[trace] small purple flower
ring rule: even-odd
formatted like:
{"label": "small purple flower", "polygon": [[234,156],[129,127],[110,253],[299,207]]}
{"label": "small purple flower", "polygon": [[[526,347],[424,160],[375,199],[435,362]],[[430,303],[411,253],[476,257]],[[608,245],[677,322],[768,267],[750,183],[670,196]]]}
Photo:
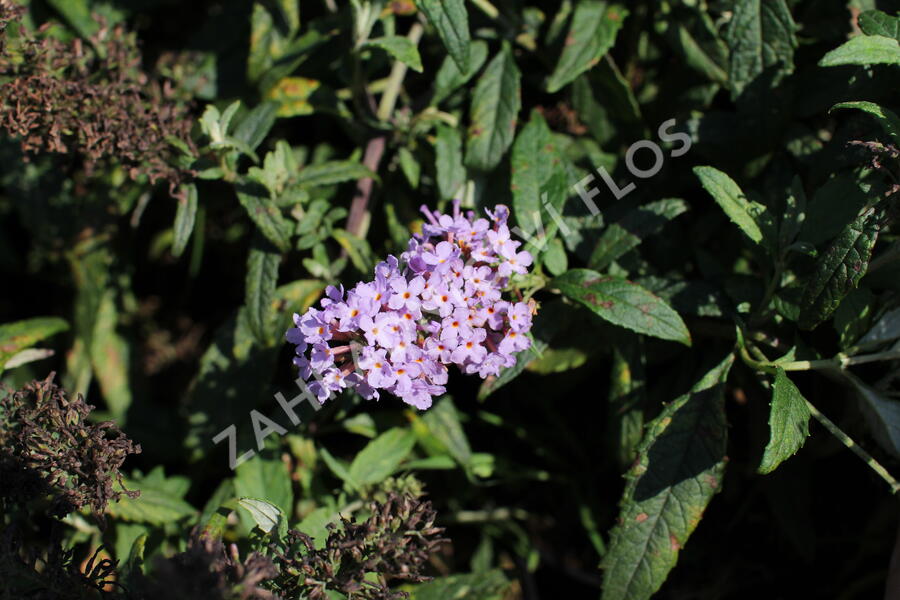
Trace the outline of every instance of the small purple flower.
{"label": "small purple flower", "polygon": [[461,340],[458,346],[451,354],[451,360],[457,364],[463,364],[468,360],[474,363],[478,363],[486,356],[487,352],[486,348],[481,344],[486,338],[486,332],[483,328],[472,329],[472,334]]}
{"label": "small purple flower", "polygon": [[378,314],[374,319],[368,316],[364,316],[360,318],[360,328],[363,332],[368,343],[371,344],[377,344],[384,348],[390,348],[395,345],[399,337],[395,328],[397,321],[396,316],[392,313],[383,312]]}
{"label": "small purple flower", "polygon": [[451,265],[450,261],[458,256],[458,247],[446,241],[442,241],[436,245],[433,251],[425,251],[422,255],[422,260],[428,265],[432,266],[435,273],[444,273],[448,271]]}
{"label": "small purple flower", "polygon": [[508,310],[507,315],[511,328],[515,331],[523,333],[531,329],[531,310],[528,304],[520,302],[512,305]]}
{"label": "small purple flower", "polygon": [[397,310],[407,309],[412,312],[420,310],[421,302],[420,296],[425,288],[425,280],[421,277],[416,277],[409,281],[402,277],[396,277],[391,281],[390,286],[393,292],[387,305],[392,309]]}
{"label": "small purple flower", "polygon": [[525,335],[517,332],[514,330],[509,330],[504,338],[500,343],[497,350],[502,354],[510,354],[524,350],[530,347],[531,343],[530,339]]}
{"label": "small purple flower", "polygon": [[516,252],[519,243],[508,241],[500,247],[500,254],[507,260],[499,265],[498,272],[501,276],[508,276],[512,273],[524,274],[527,273],[527,267],[531,265],[533,261],[532,255],[528,251]]}

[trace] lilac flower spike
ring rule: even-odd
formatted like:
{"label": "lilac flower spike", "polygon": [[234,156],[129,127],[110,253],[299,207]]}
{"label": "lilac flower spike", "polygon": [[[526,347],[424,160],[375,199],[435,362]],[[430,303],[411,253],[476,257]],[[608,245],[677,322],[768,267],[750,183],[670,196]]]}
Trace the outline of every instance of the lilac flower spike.
{"label": "lilac flower spike", "polygon": [[381,389],[422,410],[431,406],[433,398],[445,393],[449,365],[455,364],[464,372],[485,378],[498,375],[502,368],[515,365],[515,354],[530,347],[530,333],[534,304],[504,300],[502,293],[513,273],[526,274],[533,259],[529,252],[517,250],[522,243],[512,240],[507,224],[509,209],[501,204],[486,213],[491,219],[479,218],[471,210],[464,214],[455,200],[452,214],[441,214],[421,206],[427,221],[423,226],[423,233],[414,235],[399,260],[392,256],[376,266],[374,281],[358,284],[348,291],[330,286],[318,309],[312,307],[303,315],[294,315],[294,327],[286,331],[286,339],[297,347],[294,362],[312,391],[322,402],[335,392],[350,388],[368,399],[378,399]]}

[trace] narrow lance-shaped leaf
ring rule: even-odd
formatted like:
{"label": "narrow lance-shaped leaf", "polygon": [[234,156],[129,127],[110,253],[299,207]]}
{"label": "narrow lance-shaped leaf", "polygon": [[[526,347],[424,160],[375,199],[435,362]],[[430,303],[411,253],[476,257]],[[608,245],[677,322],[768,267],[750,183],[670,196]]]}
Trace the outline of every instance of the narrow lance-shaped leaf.
{"label": "narrow lance-shaped leaf", "polygon": [[617,457],[620,467],[624,468],[632,463],[643,435],[644,418],[643,413],[643,406],[646,396],[645,354],[641,337],[628,334],[620,339],[616,339],[613,354],[613,361],[610,378],[609,409],[609,424],[608,428],[611,446]]}
{"label": "narrow lance-shaped leaf", "polygon": [[782,463],[796,453],[803,445],[809,434],[808,425],[810,414],[805,398],[780,366],[776,371],[769,419],[770,437],[758,470],[764,474],[770,473]]}
{"label": "narrow lance-shaped leaf", "polygon": [[560,170],[561,157],[555,145],[553,135],[543,116],[536,109],[532,113],[529,121],[517,136],[511,152],[511,173],[513,206],[518,226],[528,233],[533,234],[538,226],[545,227],[542,218],[540,223],[534,222],[541,217],[542,208],[541,189],[555,173]]}
{"label": "narrow lance-shaped leaf", "polygon": [[447,56],[435,76],[434,81],[434,93],[430,104],[437,105],[474,77],[487,60],[488,52],[488,44],[482,40],[477,40],[469,44],[468,70],[461,70],[451,56]]}
{"label": "narrow lance-shaped leaf", "polygon": [[664,301],[644,288],[634,283],[618,277],[604,276],[594,271],[586,269],[573,269],[553,280],[549,286],[557,288],[566,296],[583,304],[600,317],[616,325],[647,335],[691,345],[690,333],[679,315]]}
{"label": "narrow lance-shaped leaf", "polygon": [[172,254],[178,258],[184,251],[189,240],[195,224],[198,202],[197,190],[195,184],[186,184],[183,188],[182,192],[178,201],[174,226],[174,239],[172,249]]}
{"label": "narrow lance-shaped leaf", "polygon": [[407,456],[411,451],[415,443],[415,436],[410,430],[399,428],[394,428],[382,434],[366,446],[353,460],[348,470],[349,477],[360,484],[371,484],[380,482],[391,474]]}
{"label": "narrow lance-shaped leaf", "polygon": [[806,283],[800,305],[799,326],[804,329],[812,329],[830,317],[843,299],[859,282],[865,274],[880,230],[881,212],[871,208],[847,225],[828,250],[819,260],[812,275]]}
{"label": "narrow lance-shaped leaf", "polygon": [[436,28],[448,52],[462,73],[468,69],[470,37],[467,11],[464,0],[419,0],[418,5],[428,19]]}
{"label": "narrow lance-shaped leaf", "polygon": [[468,133],[466,162],[469,167],[488,172],[497,166],[512,143],[517,123],[518,114],[521,108],[521,74],[515,62],[510,46],[506,43],[500,53],[492,60],[479,80],[473,93],[471,105],[471,122]]}
{"label": "narrow lance-shaped leaf", "polygon": [[406,37],[398,36],[388,36],[379,38],[368,40],[365,45],[371,47],[377,47],[383,49],[396,59],[418,72],[423,72],[423,67],[420,55],[415,43]]}
{"label": "narrow lance-shaped leaf", "polygon": [[255,338],[264,347],[272,344],[272,334],[270,324],[272,320],[272,303],[276,288],[281,257],[280,253],[263,240],[257,240],[251,249],[248,258],[245,286],[245,301],[249,324]]}
{"label": "narrow lance-shaped leaf", "polygon": [[849,65],[896,64],[900,64],[900,43],[895,39],[877,35],[870,36],[862,35],[851,39],[839,47],[829,52],[820,60],[819,65],[824,67]]}
{"label": "narrow lance-shaped leaf", "polygon": [[296,183],[303,187],[311,187],[332,185],[341,182],[366,178],[372,178],[377,179],[377,175],[360,163],[349,161],[333,161],[306,166],[296,175]]}
{"label": "narrow lance-shaped leaf", "polygon": [[575,79],[582,73],[594,67],[613,45],[627,15],[628,11],[620,5],[609,6],[606,1],[594,0],[583,0],[577,4],[561,56],[547,83],[547,92],[554,93]]}
{"label": "narrow lance-shaped leaf", "polygon": [[462,157],[462,139],[459,131],[455,128],[443,124],[438,126],[435,144],[435,161],[438,189],[441,199],[445,200],[453,198],[465,181],[466,173]]}
{"label": "narrow lance-shaped leaf", "polygon": [[712,196],[730,219],[752,240],[758,243],[762,241],[763,234],[752,213],[753,205],[746,197],[738,185],[726,174],[712,167],[704,166],[694,167],[694,172],[701,181],[703,186]]}
{"label": "narrow lance-shaped leaf", "polygon": [[643,600],[651,597],[661,586],[677,562],[679,552],[699,523],[708,504],[720,487],[726,464],[727,424],[724,411],[724,384],[733,361],[733,354],[708,373],[687,393],[670,403],[649,426],[639,451],[638,461],[627,475],[628,481],[622,500],[618,523],[611,533],[611,544],[601,566],[605,571],[602,600]]}
{"label": "narrow lance-shaped leaf", "polygon": [[20,351],[32,346],[40,341],[69,328],[68,323],[62,319],[53,317],[39,317],[0,325],[0,373],[9,359]]}
{"label": "narrow lance-shaped leaf", "polygon": [[242,185],[237,188],[237,195],[241,204],[262,234],[280,250],[284,253],[290,249],[290,239],[292,228],[289,222],[285,219],[277,205],[270,198],[266,189],[258,185]]}

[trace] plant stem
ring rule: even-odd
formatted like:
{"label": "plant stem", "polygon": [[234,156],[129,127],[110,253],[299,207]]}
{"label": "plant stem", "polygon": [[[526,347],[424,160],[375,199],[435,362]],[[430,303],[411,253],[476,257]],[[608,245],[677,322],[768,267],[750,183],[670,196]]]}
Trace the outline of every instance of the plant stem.
{"label": "plant stem", "polygon": [[[352,202],[347,222],[347,231],[360,238],[365,238],[370,224],[370,215],[369,204],[374,183],[372,178],[367,177],[358,181],[356,193]],[[408,67],[400,61],[395,61],[377,111],[377,116],[380,121],[385,122],[389,120],[394,110]],[[364,158],[364,165],[373,173],[377,172],[385,150],[387,139],[385,135],[379,135],[368,142]],[[418,44],[425,30],[420,23],[414,23],[410,29],[408,37],[414,44]]]}
{"label": "plant stem", "polygon": [[878,362],[896,360],[900,360],[900,350],[892,350],[884,352],[853,357],[841,354],[831,359],[808,361],[798,361],[790,362],[778,365],[786,371],[824,370],[844,369],[850,366]]}
{"label": "plant stem", "polygon": [[900,489],[900,483],[879,463],[875,459],[856,443],[842,430],[816,408],[813,404],[806,400],[807,407],[812,415],[833,435],[841,441],[844,445],[858,456],[890,486],[892,494],[896,494]]}
{"label": "plant stem", "polygon": [[[398,96],[404,79],[408,70],[408,66],[403,62],[396,60],[393,65],[389,80],[381,99],[377,113],[378,119],[383,122],[388,121],[395,107]],[[416,22],[411,27],[407,37],[415,46],[417,46],[424,32],[424,28],[420,23]]]}

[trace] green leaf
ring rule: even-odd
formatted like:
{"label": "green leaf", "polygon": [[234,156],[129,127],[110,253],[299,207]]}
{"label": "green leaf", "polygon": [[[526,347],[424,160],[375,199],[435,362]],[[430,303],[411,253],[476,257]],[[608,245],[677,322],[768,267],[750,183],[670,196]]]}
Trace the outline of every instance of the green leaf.
{"label": "green leaf", "polygon": [[681,24],[676,25],[673,32],[668,36],[674,47],[682,56],[686,65],[692,68],[714,82],[724,85],[728,83],[728,75],[723,67],[724,60],[727,56],[728,50],[724,43],[717,35],[715,25],[707,13],[703,12],[699,14],[701,23],[707,36],[713,38],[705,45],[701,44],[688,28]]}
{"label": "green leaf", "polygon": [[806,400],[782,368],[778,367],[776,372],[769,418],[770,438],[765,450],[758,472],[764,474],[771,473],[783,462],[795,454],[803,445],[809,434],[808,426],[810,415]]}
{"label": "green leaf", "polygon": [[894,144],[900,144],[900,118],[895,112],[871,102],[861,101],[856,102],[845,102],[835,105],[831,110],[843,108],[848,108],[861,110],[874,116],[887,133],[892,137]]}
{"label": "green leaf", "polygon": [[767,69],[774,68],[781,74],[791,73],[794,68],[793,55],[798,44],[795,33],[797,28],[791,15],[789,7],[785,0],[745,0],[734,3],[734,11],[725,38],[731,50],[729,78],[734,98],[740,95],[744,89]]}
{"label": "green leaf", "polygon": [[594,0],[583,0],[577,4],[561,56],[547,82],[547,89],[551,94],[556,92],[575,79],[582,73],[592,68],[612,47],[628,13],[624,7],[616,4],[609,6],[606,1]]}
{"label": "green leaf", "polygon": [[609,405],[609,423],[608,427],[610,441],[609,445],[614,451],[620,467],[625,468],[633,463],[643,435],[644,416],[643,412],[647,394],[646,365],[646,354],[640,337],[629,334],[621,340],[616,338],[613,350],[613,361],[610,378]]}
{"label": "green leaf", "polygon": [[307,188],[326,186],[347,181],[368,178],[377,179],[377,175],[357,161],[346,161],[332,161],[308,166],[303,168],[296,176],[296,183],[301,186]]}
{"label": "green leaf", "polygon": [[362,274],[370,274],[375,264],[375,259],[374,254],[367,240],[358,237],[342,229],[334,229],[332,235],[337,242],[345,249],[353,264]]}
{"label": "green leaf", "polygon": [[356,455],[348,470],[349,477],[354,481],[362,485],[379,483],[392,474],[400,464],[411,452],[415,443],[415,436],[410,430],[401,428],[394,428],[387,431],[372,441]]}
{"label": "green leaf", "polygon": [[423,67],[418,49],[415,43],[406,37],[398,36],[387,36],[368,40],[363,47],[377,47],[383,49],[396,59],[407,65],[414,70],[418,72],[423,72]]}
{"label": "green leaf", "polygon": [[462,139],[459,131],[455,128],[443,124],[438,126],[435,144],[436,166],[436,172],[438,188],[440,199],[445,200],[453,198],[465,182],[466,178],[466,170],[463,164],[462,151]]}
{"label": "green leaf", "polygon": [[401,147],[398,151],[398,162],[408,182],[413,189],[417,189],[419,185],[421,173],[421,165],[411,150],[405,147]]}
{"label": "green leaf", "polygon": [[461,70],[451,56],[447,56],[436,74],[434,82],[434,94],[431,100],[431,105],[437,105],[474,77],[486,62],[488,54],[488,44],[480,39],[471,43],[469,48],[468,69]]}
{"label": "green leaf", "polygon": [[235,188],[239,201],[262,234],[282,252],[287,252],[290,248],[290,240],[292,228],[289,222],[285,219],[277,205],[270,198],[266,189],[258,185],[242,185]]}
{"label": "green leaf", "polygon": [[518,114],[521,108],[521,75],[516,65],[512,51],[508,44],[504,44],[503,48],[490,63],[479,80],[472,95],[470,121],[467,145],[466,164],[474,169],[489,171],[497,166],[512,143],[516,127]]}
{"label": "green leaf", "polygon": [[594,271],[586,269],[573,269],[552,281],[549,286],[560,290],[564,295],[583,304],[600,317],[616,325],[647,335],[677,342],[690,346],[691,342],[690,333],[679,315],[665,302],[639,285],[618,277],[603,276]]}
{"label": "green leaf", "polygon": [[233,137],[242,143],[243,147],[253,152],[257,149],[271,129],[275,122],[277,113],[279,109],[279,103],[272,101],[266,101],[261,103],[248,113],[238,125],[233,133]]}
{"label": "green leaf", "polygon": [[186,489],[176,486],[177,479],[160,479],[152,473],[143,478],[132,479],[124,478],[124,488],[130,490],[139,490],[141,495],[134,499],[124,495],[116,502],[110,503],[106,512],[115,518],[127,521],[145,523],[162,526],[196,514],[197,512],[193,507],[182,499]]}
{"label": "green leaf", "polygon": [[860,14],[858,18],[858,23],[861,29],[866,35],[871,36],[877,35],[900,40],[900,17],[888,15],[888,14],[878,10],[869,10]]}
{"label": "green leaf", "polygon": [[547,212],[543,209],[542,188],[560,168],[562,157],[556,146],[554,137],[543,116],[536,109],[532,113],[529,121],[519,133],[513,145],[510,160],[513,203],[514,212],[518,226],[531,236],[540,228],[546,228],[550,223],[550,219],[544,220]]}
{"label": "green leaf", "polygon": [[665,406],[659,416],[649,424],[636,464],[629,472],[618,521],[611,534],[610,546],[601,566],[605,571],[602,600],[641,600],[649,598],[659,589],[676,563],[679,552],[697,526],[709,502],[720,487],[726,464],[727,425],[724,409],[724,385],[734,357],[730,356],[708,373],[689,392]]}
{"label": "green leaf", "polygon": [[196,185],[192,183],[183,185],[181,197],[178,198],[178,202],[174,226],[174,236],[172,248],[172,254],[176,257],[180,257],[186,247],[194,228],[196,217],[198,202],[198,198]]}
{"label": "green leaf", "polygon": [[286,520],[284,513],[279,507],[267,501],[256,498],[243,497],[238,500],[238,505],[248,511],[256,524],[264,533],[268,533],[277,528],[281,532],[286,533],[287,529]]}
{"label": "green leaf", "polygon": [[272,344],[274,340],[271,326],[273,313],[273,300],[277,285],[278,273],[282,255],[274,248],[263,240],[258,240],[250,249],[247,264],[247,273],[245,281],[245,302],[249,325],[258,343],[264,347]]}
{"label": "green leaf", "polygon": [[897,39],[890,38],[878,35],[872,36],[858,36],[851,39],[839,47],[827,53],[817,64],[823,67],[850,65],[895,64],[900,64],[900,44]]}
{"label": "green leaf", "polygon": [[620,221],[610,224],[604,231],[597,243],[588,263],[589,267],[596,270],[602,270],[609,266],[612,262],[640,244],[646,237],[658,233],[668,222],[687,211],[687,204],[681,199],[664,199],[638,207],[626,214]]}
{"label": "green leaf", "polygon": [[543,256],[543,264],[550,274],[557,276],[563,274],[568,268],[568,260],[563,243],[559,238],[555,238],[549,243]]}
{"label": "green leaf", "polygon": [[806,218],[799,237],[802,241],[817,245],[834,238],[851,222],[856,219],[869,200],[871,189],[851,175],[835,175],[816,191],[808,207]]}
{"label": "green leaf", "polygon": [[[79,38],[88,39],[100,29],[100,24],[91,17],[91,9],[89,0],[48,0],[48,3],[62,15],[65,19],[76,31]],[[105,49],[102,50],[98,48],[100,55],[105,57]]]}
{"label": "green leaf", "polygon": [[109,287],[103,295],[97,311],[94,329],[90,342],[90,354],[93,371],[99,384],[104,399],[111,413],[118,418],[123,418],[132,404],[133,394],[130,379],[133,346],[119,332],[119,315],[115,291]]}
{"label": "green leaf", "polygon": [[461,72],[466,72],[469,65],[469,57],[470,37],[467,11],[465,5],[465,0],[419,0],[417,4],[427,18],[436,28],[449,54],[453,59]]}
{"label": "green leaf", "polygon": [[754,205],[746,197],[738,185],[726,174],[712,167],[706,166],[699,166],[694,168],[694,172],[701,181],[703,186],[712,196],[730,219],[752,240],[757,243],[762,242],[763,234],[752,213]]}
{"label": "green leaf", "polygon": [[848,293],[855,288],[866,272],[880,229],[881,214],[874,209],[870,209],[846,227],[834,241],[826,253],[818,260],[815,270],[806,283],[800,305],[799,325],[803,329],[812,329],[831,316]]}
{"label": "green leaf", "polygon": [[0,372],[1,374],[8,360],[21,351],[32,346],[38,342],[70,328],[65,320],[54,317],[39,317],[0,325]]}
{"label": "green leaf", "polygon": [[242,497],[250,497],[263,499],[277,507],[283,514],[291,514],[293,506],[293,496],[292,483],[289,471],[277,448],[267,448],[238,466],[235,472],[234,485],[235,495]]}
{"label": "green leaf", "polygon": [[430,432],[447,450],[454,459],[462,466],[468,466],[471,461],[472,454],[470,446],[461,423],[455,406],[449,397],[444,397],[425,413],[422,419],[427,426]]}
{"label": "green leaf", "polygon": [[362,486],[361,483],[355,480],[350,474],[347,463],[335,457],[324,447],[319,448],[319,454],[326,465],[332,472],[336,476],[347,484],[349,488],[359,491]]}
{"label": "green leaf", "polygon": [[437,578],[427,583],[417,585],[410,588],[411,595],[409,600],[502,600],[510,587],[510,583],[502,571],[497,570],[476,573],[453,575]]}

